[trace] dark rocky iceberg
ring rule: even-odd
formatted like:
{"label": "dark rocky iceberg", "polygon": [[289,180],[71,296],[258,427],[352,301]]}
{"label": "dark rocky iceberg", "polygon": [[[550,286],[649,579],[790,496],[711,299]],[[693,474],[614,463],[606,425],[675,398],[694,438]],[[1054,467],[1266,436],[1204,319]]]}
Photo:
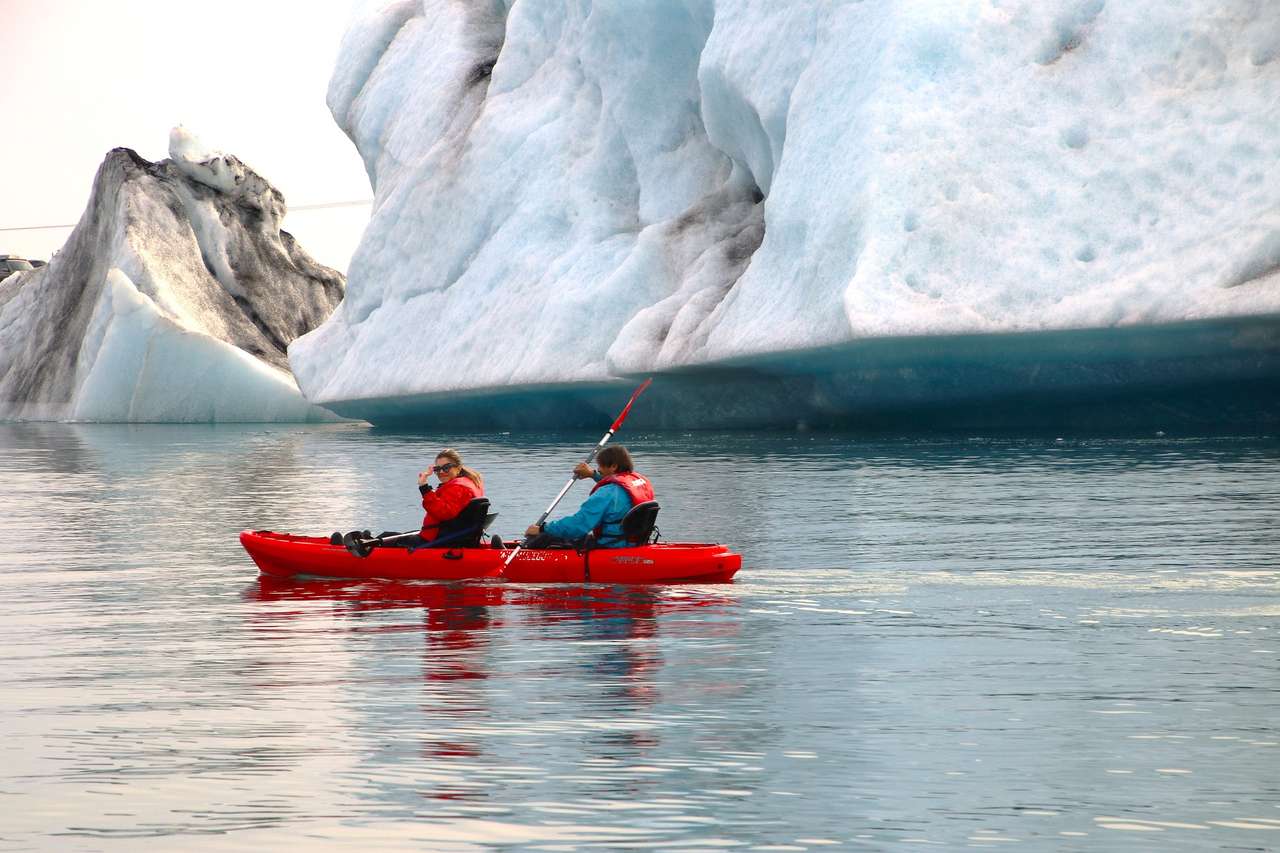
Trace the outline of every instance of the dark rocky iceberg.
{"label": "dark rocky iceberg", "polygon": [[63,248],[43,268],[11,275],[0,284],[0,419],[174,422],[320,420],[333,416],[303,400],[290,373],[285,350],[294,339],[320,324],[343,298],[344,276],[315,262],[280,225],[287,208],[282,194],[235,157],[202,151],[187,133],[175,128],[170,145],[171,158],[153,164],[126,147],[111,150],[97,172],[87,209]]}

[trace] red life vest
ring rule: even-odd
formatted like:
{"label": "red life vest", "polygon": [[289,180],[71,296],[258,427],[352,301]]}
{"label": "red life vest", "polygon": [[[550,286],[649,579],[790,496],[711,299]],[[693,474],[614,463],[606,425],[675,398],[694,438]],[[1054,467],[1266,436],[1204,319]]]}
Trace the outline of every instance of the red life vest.
{"label": "red life vest", "polygon": [[[429,492],[423,496],[424,509],[427,509],[420,533],[424,539],[429,540],[436,538],[440,524],[455,518],[471,500],[484,496],[483,488],[466,476],[458,476],[437,488],[434,493]],[[445,517],[437,517],[432,510],[441,511]]]}
{"label": "red life vest", "polygon": [[481,486],[469,477],[460,475],[454,478],[440,488],[447,488],[456,485],[466,488],[470,494],[469,500],[485,496]]}
{"label": "red life vest", "polygon": [[631,500],[633,506],[643,502],[655,500],[653,488],[648,480],[635,472],[621,472],[603,478],[598,481],[591,491],[592,494],[605,485],[614,484],[621,486],[627,493]]}

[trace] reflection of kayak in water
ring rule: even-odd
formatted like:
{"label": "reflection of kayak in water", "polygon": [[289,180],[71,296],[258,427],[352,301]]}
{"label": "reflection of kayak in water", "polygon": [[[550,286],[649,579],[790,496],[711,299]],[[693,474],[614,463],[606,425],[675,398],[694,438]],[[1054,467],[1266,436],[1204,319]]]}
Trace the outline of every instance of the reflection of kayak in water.
{"label": "reflection of kayak in water", "polygon": [[286,577],[299,575],[338,578],[373,578],[399,580],[453,580],[473,578],[493,578],[522,583],[572,583],[585,581],[620,584],[676,583],[685,582],[708,583],[730,582],[741,566],[741,556],[718,544],[664,543],[622,548],[607,548],[580,552],[569,549],[523,550],[503,569],[511,549],[479,548],[374,548],[364,559],[352,555],[344,545],[332,544],[328,538],[299,536],[268,531],[242,531],[240,541],[263,574]]}
{"label": "reflection of kayak in water", "polygon": [[[243,593],[247,600],[276,602],[319,601],[348,605],[348,612],[420,608],[457,614],[445,627],[469,630],[489,627],[488,608],[512,607],[538,611],[543,622],[557,622],[588,614],[639,622],[674,614],[697,613],[736,605],[737,599],[703,591],[694,594],[664,590],[662,586],[585,584],[516,585],[501,580],[456,583],[375,579],[296,578],[259,574]],[[277,611],[273,614],[300,614],[307,611]]]}

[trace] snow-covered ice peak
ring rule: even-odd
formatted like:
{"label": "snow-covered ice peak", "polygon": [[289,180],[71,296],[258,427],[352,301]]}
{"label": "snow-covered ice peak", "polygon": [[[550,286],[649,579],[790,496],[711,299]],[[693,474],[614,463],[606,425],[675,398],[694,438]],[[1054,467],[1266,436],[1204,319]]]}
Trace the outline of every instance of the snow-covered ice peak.
{"label": "snow-covered ice peak", "polygon": [[343,276],[314,262],[278,224],[285,208],[279,192],[233,157],[203,153],[189,135],[176,130],[171,139],[175,158],[152,164],[125,147],[109,152],[97,174],[85,213],[65,244],[45,267],[8,278],[0,288],[0,419],[143,421],[205,421],[316,420],[332,416],[304,400],[288,370],[286,350],[292,340],[319,324],[342,298]]}
{"label": "snow-covered ice peak", "polygon": [[169,143],[170,160],[179,171],[193,180],[233,198],[239,203],[258,209],[271,219],[272,225],[277,227],[287,208],[282,194],[235,156],[206,148],[196,136],[181,125],[171,129]]}
{"label": "snow-covered ice peak", "polygon": [[374,215],[352,262],[346,300],[326,323],[290,348],[294,372],[311,400],[333,401],[549,382],[572,382],[879,337],[1101,328],[1280,312],[1280,4],[1269,0],[1137,0],[993,0],[845,2],[753,0],[589,0],[568,4],[404,0],[369,5],[355,14],[328,89],[330,108],[362,154],[376,191]]}

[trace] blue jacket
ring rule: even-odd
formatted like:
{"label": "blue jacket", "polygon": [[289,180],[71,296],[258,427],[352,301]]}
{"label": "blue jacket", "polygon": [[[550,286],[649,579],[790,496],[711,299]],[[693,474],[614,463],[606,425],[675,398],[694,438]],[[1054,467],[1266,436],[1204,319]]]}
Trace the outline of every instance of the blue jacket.
{"label": "blue jacket", "polygon": [[627,543],[622,538],[612,539],[622,535],[621,520],[632,507],[631,498],[622,486],[612,483],[600,488],[588,497],[574,514],[545,524],[545,532],[575,543],[603,522],[602,538],[606,540],[605,547],[627,547]]}

